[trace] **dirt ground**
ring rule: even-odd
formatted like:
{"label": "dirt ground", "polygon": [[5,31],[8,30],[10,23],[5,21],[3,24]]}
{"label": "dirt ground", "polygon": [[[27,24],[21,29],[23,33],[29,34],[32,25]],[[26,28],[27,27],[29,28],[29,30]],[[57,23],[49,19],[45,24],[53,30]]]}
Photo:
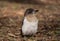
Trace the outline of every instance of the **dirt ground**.
{"label": "dirt ground", "polygon": [[[41,5],[30,4],[20,3],[10,2],[4,1],[0,1],[0,41],[60,41],[60,5],[52,5],[46,4],[48,5],[44,4],[46,5],[43,4],[42,5],[40,4]],[[21,30],[22,24],[22,20],[24,16],[24,13],[27,8],[32,8],[40,10],[39,11],[37,14],[37,18],[39,19],[38,32],[35,36],[34,38],[34,36],[28,37],[21,37]]]}

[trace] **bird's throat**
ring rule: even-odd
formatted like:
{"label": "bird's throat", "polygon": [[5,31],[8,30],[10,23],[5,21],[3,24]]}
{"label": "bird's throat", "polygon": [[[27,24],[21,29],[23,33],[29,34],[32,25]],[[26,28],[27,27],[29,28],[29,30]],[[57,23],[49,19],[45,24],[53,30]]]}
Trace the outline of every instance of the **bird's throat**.
{"label": "bird's throat", "polygon": [[36,21],[37,20],[36,16],[32,15],[28,15],[27,17],[26,15],[26,19],[30,22]]}

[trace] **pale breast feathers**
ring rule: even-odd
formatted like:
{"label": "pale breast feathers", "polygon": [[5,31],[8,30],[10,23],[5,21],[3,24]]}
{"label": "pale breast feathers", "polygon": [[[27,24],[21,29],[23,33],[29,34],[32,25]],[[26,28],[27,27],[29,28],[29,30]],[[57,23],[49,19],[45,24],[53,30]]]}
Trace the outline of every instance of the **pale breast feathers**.
{"label": "pale breast feathers", "polygon": [[[22,31],[24,35],[28,34],[26,35],[31,34],[35,34],[37,32],[38,26],[38,20],[36,19],[29,21],[28,22],[27,18],[25,18],[23,23],[22,30]],[[35,20],[35,21],[34,22],[34,20]]]}

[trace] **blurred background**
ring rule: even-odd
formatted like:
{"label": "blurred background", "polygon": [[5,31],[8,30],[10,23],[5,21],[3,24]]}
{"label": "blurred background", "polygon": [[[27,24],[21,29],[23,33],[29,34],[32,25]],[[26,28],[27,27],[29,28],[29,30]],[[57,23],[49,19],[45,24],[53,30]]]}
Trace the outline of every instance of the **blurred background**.
{"label": "blurred background", "polygon": [[[0,0],[0,41],[60,41],[60,0]],[[37,9],[40,11],[37,13],[37,17],[39,20],[38,28],[38,32],[35,36],[34,38],[34,36],[30,37],[24,37],[26,38],[21,37],[21,29],[24,16],[24,13],[27,8],[32,8]]]}

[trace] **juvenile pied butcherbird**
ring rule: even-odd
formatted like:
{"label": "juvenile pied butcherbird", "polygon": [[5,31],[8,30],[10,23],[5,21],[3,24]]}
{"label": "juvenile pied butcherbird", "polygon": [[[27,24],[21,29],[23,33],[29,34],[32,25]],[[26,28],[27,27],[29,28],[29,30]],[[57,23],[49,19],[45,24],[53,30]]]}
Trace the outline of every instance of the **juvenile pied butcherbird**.
{"label": "juvenile pied butcherbird", "polygon": [[23,36],[27,36],[36,34],[38,29],[38,20],[36,16],[36,15],[38,11],[39,10],[36,10],[32,8],[28,8],[28,10],[27,8],[24,14],[24,17],[22,27],[22,32]]}

